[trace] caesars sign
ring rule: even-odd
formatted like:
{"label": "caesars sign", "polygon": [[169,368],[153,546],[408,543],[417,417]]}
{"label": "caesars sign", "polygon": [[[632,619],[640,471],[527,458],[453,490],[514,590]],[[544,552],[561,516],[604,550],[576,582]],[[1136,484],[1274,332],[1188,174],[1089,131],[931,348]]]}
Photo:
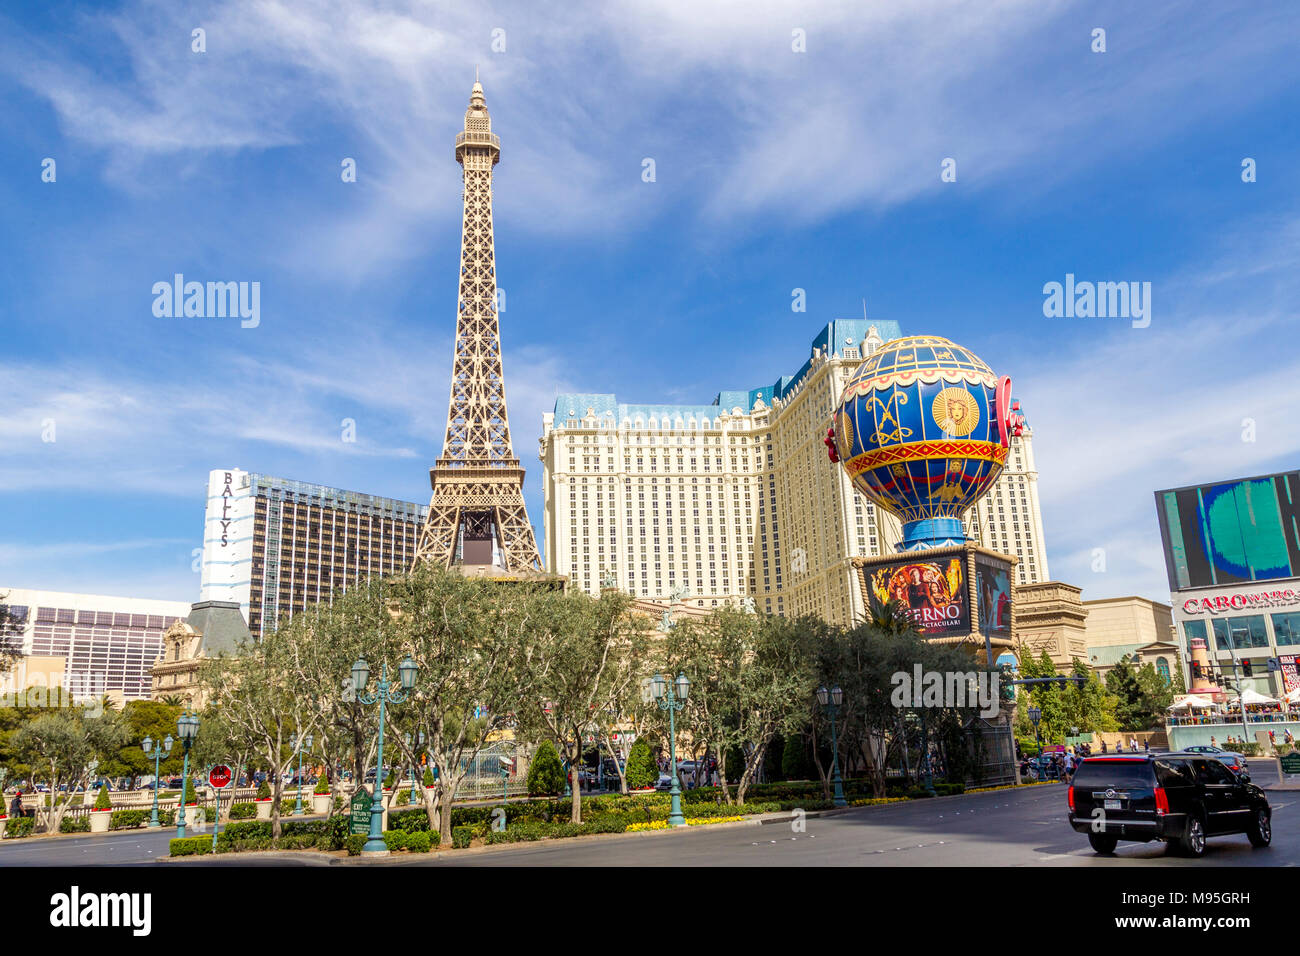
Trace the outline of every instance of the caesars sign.
{"label": "caesars sign", "polygon": [[878,610],[891,600],[896,600],[906,607],[924,637],[966,636],[970,633],[970,609],[968,605],[964,557],[960,555],[929,560],[906,560],[863,569],[872,606]]}

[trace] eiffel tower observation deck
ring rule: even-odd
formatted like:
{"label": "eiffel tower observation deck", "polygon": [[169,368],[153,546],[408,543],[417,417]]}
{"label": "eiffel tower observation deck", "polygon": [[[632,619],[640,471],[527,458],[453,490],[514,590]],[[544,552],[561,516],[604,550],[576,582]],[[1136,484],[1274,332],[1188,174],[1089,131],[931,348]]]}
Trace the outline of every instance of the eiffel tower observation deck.
{"label": "eiffel tower observation deck", "polygon": [[432,499],[414,561],[460,568],[464,574],[517,578],[544,577],[537,545],[523,499],[524,470],[513,451],[508,420],[498,310],[492,210],[492,171],[500,156],[500,138],[494,134],[482,87],[476,78],[465,115],[464,129],[455,138],[455,158],[463,168],[463,214],[456,329],[448,418],[443,449],[430,473]]}

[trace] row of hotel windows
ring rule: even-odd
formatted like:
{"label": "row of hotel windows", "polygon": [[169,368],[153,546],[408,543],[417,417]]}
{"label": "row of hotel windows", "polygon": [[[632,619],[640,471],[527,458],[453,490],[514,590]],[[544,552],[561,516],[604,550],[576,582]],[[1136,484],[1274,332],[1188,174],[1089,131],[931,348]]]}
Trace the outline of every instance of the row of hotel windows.
{"label": "row of hotel windows", "polygon": [[[1262,614],[1215,619],[1210,622],[1215,638],[1215,644],[1220,651],[1247,648],[1266,648],[1270,646],[1265,618]],[[1300,645],[1300,612],[1270,614],[1273,626],[1274,644],[1279,645]],[[1208,641],[1206,621],[1185,621],[1182,626],[1188,642],[1195,637]]]}

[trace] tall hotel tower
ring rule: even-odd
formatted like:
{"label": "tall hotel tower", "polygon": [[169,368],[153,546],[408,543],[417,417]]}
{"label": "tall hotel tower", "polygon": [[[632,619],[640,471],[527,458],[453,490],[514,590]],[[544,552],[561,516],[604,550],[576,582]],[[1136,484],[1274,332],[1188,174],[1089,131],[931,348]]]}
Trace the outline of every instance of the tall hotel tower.
{"label": "tall hotel tower", "polygon": [[[898,521],[855,493],[844,470],[830,464],[821,438],[844,386],[860,362],[886,341],[903,335],[897,322],[841,318],[821,329],[802,368],[770,385],[748,391],[722,391],[707,405],[625,404],[610,394],[562,394],[544,417],[540,451],[544,472],[547,567],[569,578],[570,585],[595,594],[611,576],[619,588],[641,598],[678,599],[705,608],[752,598],[759,609],[785,615],[813,614],[841,624],[862,618],[865,611],[851,558],[892,552],[902,533]],[[1048,579],[1030,431],[1014,441],[1001,479],[966,519],[968,533],[984,547],[1018,556],[1018,584]]]}

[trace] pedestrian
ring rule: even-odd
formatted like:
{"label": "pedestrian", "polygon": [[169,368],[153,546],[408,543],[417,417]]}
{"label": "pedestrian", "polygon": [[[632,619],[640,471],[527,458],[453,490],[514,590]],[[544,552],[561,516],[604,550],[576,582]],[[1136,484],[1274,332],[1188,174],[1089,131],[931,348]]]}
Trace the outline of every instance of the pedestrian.
{"label": "pedestrian", "polygon": [[1108,746],[1106,740],[1103,738],[1101,742],[1101,752],[1104,756],[1108,751]]}
{"label": "pedestrian", "polygon": [[1136,753],[1138,748],[1137,749],[1137,744],[1136,737],[1130,737],[1130,748],[1132,752]]}
{"label": "pedestrian", "polygon": [[1150,743],[1149,738],[1144,738],[1143,744],[1143,748],[1145,753],[1149,753],[1150,749]]}
{"label": "pedestrian", "polygon": [[1217,739],[1213,734],[1210,739],[1210,746],[1217,748]]}
{"label": "pedestrian", "polygon": [[1289,729],[1284,729],[1284,743],[1288,745],[1294,745],[1294,739],[1292,733]]}
{"label": "pedestrian", "polygon": [[10,806],[10,815],[14,817],[23,817],[22,800],[22,792],[20,788],[17,792]]}

